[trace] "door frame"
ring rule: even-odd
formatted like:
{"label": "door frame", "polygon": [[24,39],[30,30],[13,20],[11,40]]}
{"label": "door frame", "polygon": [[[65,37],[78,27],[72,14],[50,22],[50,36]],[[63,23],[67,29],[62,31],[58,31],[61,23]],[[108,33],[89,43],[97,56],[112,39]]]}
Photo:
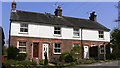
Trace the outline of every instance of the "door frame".
{"label": "door frame", "polygon": [[46,59],[44,57],[44,44],[47,44],[47,59],[49,59],[49,43],[43,43],[42,46],[42,59]]}
{"label": "door frame", "polygon": [[[89,45],[84,45],[83,48],[84,48],[83,55],[84,60],[85,59],[89,59]],[[85,50],[84,46],[87,46],[88,48],[88,57],[85,57]]]}
{"label": "door frame", "polygon": [[[35,59],[33,58],[38,59],[39,57],[39,42],[32,42],[32,59]],[[34,53],[33,55],[34,52],[33,51],[34,43],[38,43],[38,57],[33,57]]]}

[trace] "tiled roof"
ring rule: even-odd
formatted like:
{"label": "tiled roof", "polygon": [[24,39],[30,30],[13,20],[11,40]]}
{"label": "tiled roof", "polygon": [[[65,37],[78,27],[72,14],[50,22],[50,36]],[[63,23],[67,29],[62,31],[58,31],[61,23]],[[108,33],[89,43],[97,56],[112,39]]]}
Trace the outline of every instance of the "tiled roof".
{"label": "tiled roof", "polygon": [[57,16],[46,13],[44,14],[45,13],[40,13],[30,12],[26,11],[16,10],[16,12],[11,12],[11,15],[10,20],[13,21],[20,21],[32,23],[35,24],[33,23],[40,24],[49,25],[53,25],[66,26],[64,27],[68,26],[66,27],[81,28],[88,29],[101,30],[107,31],[111,30],[102,25],[97,22],[92,21],[88,19],[84,19],[71,17],[64,16],[60,17],[57,17]]}

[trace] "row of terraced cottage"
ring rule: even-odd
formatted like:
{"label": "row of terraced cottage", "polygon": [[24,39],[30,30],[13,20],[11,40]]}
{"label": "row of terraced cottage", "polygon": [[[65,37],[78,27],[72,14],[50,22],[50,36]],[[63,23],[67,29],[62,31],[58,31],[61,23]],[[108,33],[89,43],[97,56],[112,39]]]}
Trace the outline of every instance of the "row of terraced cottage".
{"label": "row of terraced cottage", "polygon": [[28,60],[32,60],[34,59],[36,60],[45,59],[44,52],[47,52],[47,57],[49,61],[52,57],[51,55],[58,57],[63,53],[66,52],[70,52],[71,49],[75,46],[81,46],[83,47],[82,56],[84,58],[89,58],[89,48],[93,46],[98,46],[105,45],[110,42],[110,30],[104,26],[97,22],[96,18],[97,16],[95,12],[90,13],[90,15],[89,19],[73,18],[75,17],[62,16],[62,9],[59,5],[55,10],[55,15],[54,15],[47,13],[40,13],[24,11],[20,10],[16,10],[16,2],[13,2],[12,4],[12,8],[10,20],[10,46],[14,46],[18,48],[20,51],[20,53],[27,53],[27,58]]}

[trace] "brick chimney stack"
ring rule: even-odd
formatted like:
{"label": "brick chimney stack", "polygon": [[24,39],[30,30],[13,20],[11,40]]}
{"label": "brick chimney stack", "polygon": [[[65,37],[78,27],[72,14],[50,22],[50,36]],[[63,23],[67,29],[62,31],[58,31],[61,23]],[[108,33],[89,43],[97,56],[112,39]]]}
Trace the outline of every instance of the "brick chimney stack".
{"label": "brick chimney stack", "polygon": [[91,14],[90,12],[90,16],[89,19],[93,21],[97,21],[96,18],[97,16],[94,10]]}
{"label": "brick chimney stack", "polygon": [[54,14],[55,12],[55,16],[59,16],[58,17],[62,16],[62,9],[59,5],[55,10]]}
{"label": "brick chimney stack", "polygon": [[16,4],[15,0],[13,0],[12,5],[12,12],[16,12]]}

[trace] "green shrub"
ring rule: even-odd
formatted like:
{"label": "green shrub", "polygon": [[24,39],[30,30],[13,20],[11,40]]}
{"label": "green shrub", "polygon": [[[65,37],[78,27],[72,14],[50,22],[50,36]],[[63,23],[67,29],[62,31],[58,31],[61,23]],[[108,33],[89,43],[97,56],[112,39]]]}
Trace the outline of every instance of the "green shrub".
{"label": "green shrub", "polygon": [[7,51],[7,58],[8,60],[11,59],[15,60],[18,53],[19,53],[19,49],[18,49],[15,47],[12,46],[8,48]]}
{"label": "green shrub", "polygon": [[27,54],[25,53],[20,53],[16,56],[16,60],[21,61],[26,59]]}
{"label": "green shrub", "polygon": [[44,60],[42,60],[44,59],[40,60],[39,64],[42,65],[44,65]]}
{"label": "green shrub", "polygon": [[28,66],[33,65],[37,65],[37,64],[34,60],[33,62],[29,61],[18,61],[12,60],[8,60],[5,64],[8,66],[14,65],[17,66],[15,65],[24,66]]}
{"label": "green shrub", "polygon": [[83,49],[79,46],[75,46],[71,49],[70,53],[74,59],[80,59],[81,57],[81,53],[82,55],[81,50]]}
{"label": "green shrub", "polygon": [[68,63],[75,61],[74,60],[71,54],[67,52],[62,54],[61,53],[60,60],[60,61],[64,60],[67,64]]}
{"label": "green shrub", "polygon": [[89,64],[97,62],[93,59],[91,58],[89,59],[79,59],[75,61],[77,65],[78,64]]}
{"label": "green shrub", "polygon": [[13,65],[17,65],[17,61],[13,60],[7,60],[5,64],[6,65],[8,66]]}
{"label": "green shrub", "polygon": [[106,54],[106,59],[112,60],[117,58],[116,57],[115,55],[111,53],[112,54]]}

